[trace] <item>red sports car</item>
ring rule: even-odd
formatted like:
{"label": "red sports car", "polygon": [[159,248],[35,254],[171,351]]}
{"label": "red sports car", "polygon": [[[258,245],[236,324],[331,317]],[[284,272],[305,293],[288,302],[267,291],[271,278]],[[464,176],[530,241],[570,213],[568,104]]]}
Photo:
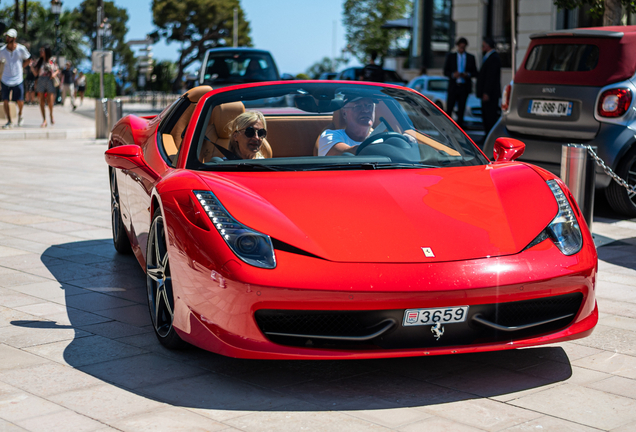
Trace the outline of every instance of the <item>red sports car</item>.
{"label": "red sports car", "polygon": [[286,81],[235,86],[214,90],[209,87],[195,87],[156,117],[125,116],[112,130],[105,159],[110,166],[114,247],[122,253],[132,250],[146,272],[150,314],[159,342],[172,349],[190,344],[231,357],[270,359],[350,359],[430,355],[510,349],[586,337],[599,319],[594,292],[598,257],[587,226],[569,190],[557,177],[538,167],[514,161],[525,149],[522,142],[507,138],[497,141],[493,164],[446,114],[416,91],[391,85],[329,81]]}

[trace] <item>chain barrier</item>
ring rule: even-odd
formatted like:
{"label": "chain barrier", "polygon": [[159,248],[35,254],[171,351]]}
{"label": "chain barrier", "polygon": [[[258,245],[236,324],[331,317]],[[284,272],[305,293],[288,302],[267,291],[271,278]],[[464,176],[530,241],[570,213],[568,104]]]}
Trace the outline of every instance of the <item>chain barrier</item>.
{"label": "chain barrier", "polygon": [[592,146],[588,145],[584,145],[584,146],[593,158],[595,160],[596,164],[600,166],[607,175],[609,176],[621,186],[627,189],[628,193],[632,194],[636,194],[636,185],[632,186],[629,185],[626,180],[625,180],[619,176],[597,155]]}

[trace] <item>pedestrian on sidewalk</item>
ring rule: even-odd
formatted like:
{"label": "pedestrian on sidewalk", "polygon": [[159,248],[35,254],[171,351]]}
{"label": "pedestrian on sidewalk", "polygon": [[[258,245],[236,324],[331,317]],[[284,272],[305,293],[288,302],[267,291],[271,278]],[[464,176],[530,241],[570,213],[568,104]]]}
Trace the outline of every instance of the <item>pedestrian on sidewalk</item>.
{"label": "pedestrian on sidewalk", "polygon": [[78,76],[77,77],[75,85],[76,85],[76,93],[75,97],[77,100],[78,94],[80,98],[80,106],[83,105],[84,94],[86,89],[86,77],[82,71],[80,71]]}
{"label": "pedestrian on sidewalk", "polygon": [[0,49],[0,60],[5,59],[5,67],[0,81],[2,98],[7,121],[3,128],[6,129],[13,127],[12,119],[11,119],[9,102],[12,100],[16,102],[19,110],[17,125],[22,126],[24,121],[22,116],[24,101],[24,84],[23,73],[24,67],[28,65],[30,56],[29,52],[24,45],[17,43],[17,31],[14,29],[9,29],[6,33],[6,44],[4,48]]}
{"label": "pedestrian on sidewalk", "polygon": [[62,92],[61,96],[62,100],[62,105],[64,108],[67,92],[71,99],[71,103],[73,111],[77,108],[75,102],[75,90],[74,86],[75,80],[75,71],[71,68],[72,65],[70,61],[67,61],[65,69],[61,71],[62,79]]}
{"label": "pedestrian on sidewalk", "polygon": [[40,48],[40,57],[35,65],[31,66],[34,74],[38,77],[36,85],[36,90],[38,94],[40,105],[40,109],[43,120],[41,127],[47,127],[45,111],[45,107],[48,101],[51,123],[54,124],[53,109],[57,91],[56,87],[53,80],[58,79],[59,70],[52,57],[51,47],[47,44]]}
{"label": "pedestrian on sidewalk", "polygon": [[476,96],[481,99],[483,127],[484,127],[484,142],[492,128],[496,123],[500,116],[499,100],[501,96],[501,60],[495,48],[495,43],[493,39],[489,37],[483,37],[482,46],[483,59],[481,68],[477,79]]}

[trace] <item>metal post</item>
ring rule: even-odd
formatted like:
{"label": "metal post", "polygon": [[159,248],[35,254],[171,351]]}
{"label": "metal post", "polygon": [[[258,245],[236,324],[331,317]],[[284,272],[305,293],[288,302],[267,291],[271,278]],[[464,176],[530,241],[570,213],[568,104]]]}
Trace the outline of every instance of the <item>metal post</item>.
{"label": "metal post", "polygon": [[512,75],[512,80],[514,81],[515,74],[516,70],[516,0],[510,0],[511,4],[511,61],[512,65],[511,69]]}
{"label": "metal post", "polygon": [[102,139],[107,137],[109,131],[107,114],[108,110],[107,105],[108,99],[97,99],[95,107],[95,115],[96,137],[98,139]]}
{"label": "metal post", "polygon": [[586,146],[578,144],[568,144],[562,146],[561,166],[560,177],[568,187],[572,193],[591,231],[592,226],[595,186],[595,177],[596,177],[594,160],[588,151]]}
{"label": "metal post", "polygon": [[238,47],[238,8],[234,8],[233,13],[233,47]]}
{"label": "metal post", "polygon": [[115,125],[123,116],[123,105],[121,99],[117,98],[118,99],[105,99],[107,102],[107,130],[112,130]]}
{"label": "metal post", "polygon": [[[96,31],[96,48],[98,51],[102,51],[102,39],[101,26],[103,19],[103,11],[102,0],[98,0],[97,12]],[[104,99],[104,71],[105,67],[104,62],[104,56],[102,52],[100,63],[100,99]]]}

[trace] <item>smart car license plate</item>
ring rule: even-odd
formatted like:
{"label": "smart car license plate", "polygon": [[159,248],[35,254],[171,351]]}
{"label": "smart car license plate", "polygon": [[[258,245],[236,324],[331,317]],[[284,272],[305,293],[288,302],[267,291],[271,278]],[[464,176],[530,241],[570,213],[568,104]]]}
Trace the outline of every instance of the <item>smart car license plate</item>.
{"label": "smart car license plate", "polygon": [[443,324],[465,322],[469,306],[462,306],[460,307],[428,308],[426,309],[412,309],[406,310],[404,315],[403,326],[433,325],[439,322]]}
{"label": "smart car license plate", "polygon": [[571,116],[573,103],[568,101],[559,101],[537,100],[530,100],[527,113],[544,116]]}

